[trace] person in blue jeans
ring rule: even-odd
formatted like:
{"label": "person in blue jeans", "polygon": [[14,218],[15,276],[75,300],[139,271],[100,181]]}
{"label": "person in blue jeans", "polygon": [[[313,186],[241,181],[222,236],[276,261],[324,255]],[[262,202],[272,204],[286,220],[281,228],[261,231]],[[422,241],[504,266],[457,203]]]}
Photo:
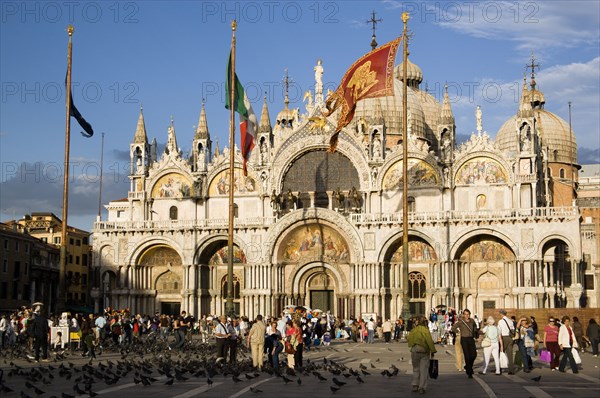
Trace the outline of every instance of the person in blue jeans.
{"label": "person in blue jeans", "polygon": [[530,338],[533,333],[529,320],[526,318],[521,318],[518,323],[518,327],[517,329],[520,337],[517,341],[518,347],[521,354],[524,370],[525,374],[531,372],[531,358],[530,353],[531,353],[529,348],[533,349],[534,340]]}
{"label": "person in blue jeans", "polygon": [[375,325],[373,318],[370,318],[369,322],[367,322],[367,331],[368,333],[367,338],[367,342],[368,344],[372,344],[374,343],[374,339]]}

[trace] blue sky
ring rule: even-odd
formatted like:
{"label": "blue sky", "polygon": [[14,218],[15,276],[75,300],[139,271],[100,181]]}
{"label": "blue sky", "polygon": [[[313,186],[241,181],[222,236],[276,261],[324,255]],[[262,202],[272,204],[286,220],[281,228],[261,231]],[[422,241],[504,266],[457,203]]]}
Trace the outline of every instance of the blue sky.
{"label": "blue sky", "polygon": [[103,203],[126,196],[129,149],[142,103],[149,137],[165,143],[167,128],[173,115],[178,144],[188,152],[203,101],[205,97],[209,131],[222,149],[227,140],[229,116],[223,105],[223,87],[226,63],[231,41],[231,19],[237,18],[237,71],[258,114],[266,91],[271,121],[283,107],[283,78],[286,67],[293,82],[290,93],[291,106],[303,108],[302,93],[314,86],[313,67],[318,59],[323,59],[325,87],[335,88],[351,63],[370,50],[371,28],[366,22],[373,9],[383,21],[377,27],[377,40],[381,45],[401,34],[400,16],[403,10],[411,11],[411,61],[421,67],[430,92],[441,99],[444,83],[449,83],[458,135],[469,135],[475,128],[475,107],[481,104],[484,128],[493,137],[502,123],[516,112],[524,70],[533,50],[541,67],[535,79],[547,98],[546,108],[568,121],[568,101],[572,102],[573,127],[582,154],[600,148],[600,2],[594,1],[399,2],[387,1],[231,1],[174,1],[72,2],[0,1],[0,220],[19,218],[28,213],[46,211],[61,215],[65,109],[63,81],[66,69],[67,24],[75,25],[73,60],[74,101],[85,118],[93,125],[96,135],[88,140],[79,134],[80,129],[74,121],[71,140],[71,172],[69,224],[91,231],[97,211],[101,133],[105,131]]}

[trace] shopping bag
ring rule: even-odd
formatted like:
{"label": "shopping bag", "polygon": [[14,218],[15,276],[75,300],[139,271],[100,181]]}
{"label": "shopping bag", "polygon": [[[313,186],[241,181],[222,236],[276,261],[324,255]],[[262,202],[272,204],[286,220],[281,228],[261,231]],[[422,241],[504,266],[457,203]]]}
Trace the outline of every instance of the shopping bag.
{"label": "shopping bag", "polygon": [[508,358],[505,352],[500,352],[500,367],[504,369],[508,368]]}
{"label": "shopping bag", "polygon": [[541,362],[550,363],[551,361],[551,354],[548,350],[542,349],[540,352],[540,360]]}
{"label": "shopping bag", "polygon": [[573,348],[572,347],[571,352],[576,364],[578,365],[582,363],[578,350],[579,349]]}
{"label": "shopping bag", "polygon": [[429,374],[430,378],[435,379],[437,379],[439,370],[438,367],[438,360],[436,359],[430,359],[429,370]]}

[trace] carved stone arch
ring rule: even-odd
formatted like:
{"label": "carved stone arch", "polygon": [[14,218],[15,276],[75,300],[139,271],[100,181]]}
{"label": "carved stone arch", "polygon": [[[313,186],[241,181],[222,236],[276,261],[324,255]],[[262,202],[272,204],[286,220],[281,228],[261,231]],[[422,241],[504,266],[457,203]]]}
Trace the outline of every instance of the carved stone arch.
{"label": "carved stone arch", "polygon": [[127,258],[125,265],[134,266],[136,265],[138,261],[145,252],[155,246],[165,246],[170,248],[174,250],[179,256],[181,260],[182,264],[190,264],[192,260],[185,256],[184,251],[174,240],[167,238],[163,236],[153,236],[137,244],[135,248]]}
{"label": "carved stone arch", "polygon": [[[183,284],[181,276],[171,270],[168,270],[157,275],[153,282],[152,287],[155,290],[159,293],[171,293],[178,294],[183,288]],[[158,285],[162,282],[168,285],[167,287]]]}
{"label": "carved stone arch", "polygon": [[[195,250],[193,256],[193,263],[206,265],[209,262],[201,262],[204,260],[208,260],[213,253],[207,258],[202,258],[208,256],[208,253],[212,251],[223,242],[227,243],[228,239],[227,235],[223,233],[220,234],[212,234],[205,237],[201,241],[197,246]],[[246,244],[243,240],[239,238],[239,235],[234,235],[233,240],[233,245],[246,252]]]}
{"label": "carved stone arch", "polygon": [[[327,150],[329,147],[329,137],[325,141],[318,136],[309,136],[301,139],[297,142],[285,148],[278,154],[273,163],[274,167],[271,176],[272,187],[279,193],[283,186],[283,180],[293,163],[307,153],[316,150]],[[370,169],[362,151],[358,150],[355,146],[348,143],[342,143],[341,139],[336,150],[350,160],[358,173],[360,185],[357,189],[365,191],[370,189]]]}
{"label": "carved stone arch", "polygon": [[465,243],[471,239],[477,236],[487,235],[497,239],[501,241],[512,251],[516,259],[519,259],[519,252],[518,247],[510,237],[499,231],[488,228],[478,228],[462,235],[450,248],[450,259],[458,260],[459,250],[463,248]]}
{"label": "carved stone arch", "polygon": [[346,294],[344,287],[348,286],[348,282],[344,274],[338,265],[324,262],[312,261],[302,263],[298,264],[291,270],[290,275],[286,284],[291,289],[287,294],[306,292],[306,283],[307,279],[316,273],[329,271],[333,276],[337,294]]}
{"label": "carved stone arch", "polygon": [[117,252],[112,244],[104,244],[98,248],[99,257],[98,265],[100,268],[109,267],[114,267],[118,265],[118,259],[116,255]]}
{"label": "carved stone arch", "polygon": [[[384,238],[384,242],[380,251],[378,255],[378,262],[383,263],[387,261],[393,253],[391,252],[398,243],[402,244],[402,238],[403,234],[401,230],[398,232],[393,232]],[[437,245],[435,241],[427,235],[417,230],[409,229],[408,233],[410,241],[410,237],[416,237],[424,241],[431,246],[434,250],[438,259],[443,260],[443,253],[440,253],[441,247]]]}
{"label": "carved stone arch", "polygon": [[536,250],[536,258],[543,258],[544,254],[544,246],[553,240],[557,240],[562,241],[568,246],[570,256],[572,259],[579,260],[581,255],[577,249],[577,245],[574,244],[571,239],[570,239],[565,236],[560,234],[555,233],[545,237],[539,241],[538,246]]}
{"label": "carved stone arch", "polygon": [[500,289],[504,287],[503,279],[499,277],[495,273],[488,271],[490,270],[485,270],[478,276],[477,281],[477,286],[478,290],[481,289]]}
{"label": "carved stone arch", "polygon": [[355,228],[349,223],[347,219],[338,213],[327,209],[319,208],[312,208],[308,209],[301,209],[290,212],[283,217],[275,224],[271,226],[267,232],[267,246],[266,250],[267,256],[272,263],[277,263],[277,254],[284,239],[287,231],[301,225],[307,225],[311,223],[321,223],[332,228],[340,233],[348,245],[349,253],[349,257],[348,262],[354,263],[363,261],[364,255],[364,250],[362,242]]}

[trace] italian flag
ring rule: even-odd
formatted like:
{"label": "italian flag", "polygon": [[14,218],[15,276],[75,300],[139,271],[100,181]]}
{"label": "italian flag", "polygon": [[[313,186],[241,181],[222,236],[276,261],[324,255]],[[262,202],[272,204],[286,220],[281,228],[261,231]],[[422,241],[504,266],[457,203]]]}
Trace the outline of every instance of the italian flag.
{"label": "italian flag", "polygon": [[[234,94],[234,111],[240,114],[241,147],[241,151],[243,159],[243,169],[244,175],[247,175],[247,169],[246,164],[251,152],[255,145],[256,132],[258,124],[257,119],[250,102],[236,74],[235,73]],[[230,85],[232,64],[230,55],[227,69],[226,86],[226,103],[225,105],[226,109],[230,109],[231,99],[231,92]]]}

